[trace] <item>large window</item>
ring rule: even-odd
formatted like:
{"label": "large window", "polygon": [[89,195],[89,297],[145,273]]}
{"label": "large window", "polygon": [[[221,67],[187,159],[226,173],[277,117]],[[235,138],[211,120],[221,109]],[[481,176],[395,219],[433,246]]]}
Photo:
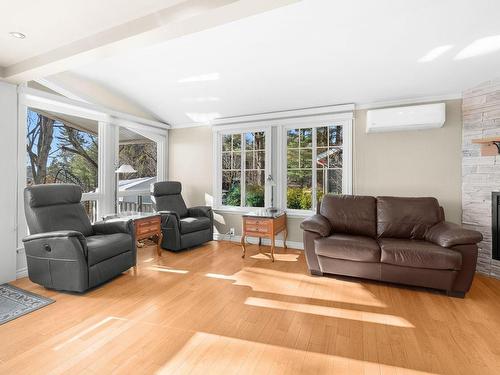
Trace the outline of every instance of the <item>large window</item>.
{"label": "large window", "polygon": [[306,210],[312,210],[326,193],[340,194],[344,191],[342,179],[343,171],[343,127],[338,125],[327,126],[300,128],[291,128],[286,130],[286,151],[287,155],[286,162],[286,205],[287,209]]}
{"label": "large window", "polygon": [[27,184],[66,183],[73,183],[81,186],[85,193],[92,192],[97,188],[98,168],[98,149],[97,122],[67,116],[63,119],[51,113],[42,113],[29,109],[27,115]]}
{"label": "large window", "polygon": [[313,210],[324,195],[328,193],[337,194],[343,194],[343,184],[342,177],[344,168],[343,161],[343,125],[332,125],[302,128],[286,128],[286,208],[296,210]]}
{"label": "large window", "polygon": [[[249,211],[248,207],[274,207],[287,210],[289,214],[302,216],[309,215],[317,209],[318,203],[325,194],[352,194],[352,111],[352,106],[348,105],[338,109],[346,109],[345,112],[311,115],[309,110],[290,111],[291,117],[281,113],[282,119],[267,119],[267,114],[251,116],[248,122],[239,121],[241,125],[229,123],[214,126],[214,163],[218,166],[214,178],[214,205],[215,209]],[[277,115],[272,112],[269,116]]]}
{"label": "large window", "polygon": [[96,192],[98,185],[98,122],[73,116],[63,115],[45,111],[39,111],[29,108],[27,112],[26,145],[27,154],[26,177],[26,184],[69,183],[80,185],[85,194],[82,202],[91,220],[95,221],[97,217],[97,200],[91,196]]}
{"label": "large window", "polygon": [[118,198],[119,212],[153,212],[153,207],[150,195],[150,185],[157,181],[157,144],[152,140],[129,129],[121,127],[119,130],[119,144],[118,165],[129,164],[137,171],[129,175],[120,176]]}
{"label": "large window", "polygon": [[239,133],[220,133],[219,151],[221,172],[219,177],[221,205],[231,207],[264,207],[266,196],[266,131],[251,131]]}

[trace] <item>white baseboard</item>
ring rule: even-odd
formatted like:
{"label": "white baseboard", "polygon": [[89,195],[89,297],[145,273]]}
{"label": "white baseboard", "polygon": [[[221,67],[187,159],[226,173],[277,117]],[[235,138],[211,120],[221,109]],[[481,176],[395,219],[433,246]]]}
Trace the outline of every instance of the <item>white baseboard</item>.
{"label": "white baseboard", "polygon": [[20,247],[19,247],[16,252],[17,257],[16,262],[16,279],[17,279],[29,276],[28,275],[25,252],[24,248]]}
{"label": "white baseboard", "polygon": [[[232,236],[226,235],[219,233],[214,233],[213,239],[218,241],[219,240],[225,240],[240,243],[242,237],[238,235]],[[290,248],[302,250],[305,249],[302,242],[291,241],[287,240],[286,243],[287,247]],[[247,237],[246,241],[251,244],[258,244],[258,238],[252,237]],[[275,246],[280,247],[284,247],[283,239],[275,239]],[[264,238],[262,240],[262,244],[268,246],[272,245],[270,239]]]}
{"label": "white baseboard", "polygon": [[28,272],[27,267],[23,267],[23,268],[16,270],[16,279],[25,278],[23,277],[28,277]]}

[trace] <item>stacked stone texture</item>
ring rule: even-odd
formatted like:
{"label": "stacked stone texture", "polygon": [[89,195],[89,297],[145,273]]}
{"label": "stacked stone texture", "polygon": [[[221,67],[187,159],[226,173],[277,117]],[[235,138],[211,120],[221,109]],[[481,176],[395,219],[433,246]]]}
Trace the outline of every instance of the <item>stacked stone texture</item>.
{"label": "stacked stone texture", "polygon": [[492,245],[491,224],[491,192],[500,190],[500,155],[494,156],[480,156],[480,145],[472,144],[472,140],[494,136],[500,136],[500,78],[482,84],[463,93],[463,103],[462,107],[463,115],[462,170],[462,222],[465,227],[480,231],[485,238],[479,245],[479,255],[477,268],[478,272],[500,278],[500,261],[493,260],[491,256]]}

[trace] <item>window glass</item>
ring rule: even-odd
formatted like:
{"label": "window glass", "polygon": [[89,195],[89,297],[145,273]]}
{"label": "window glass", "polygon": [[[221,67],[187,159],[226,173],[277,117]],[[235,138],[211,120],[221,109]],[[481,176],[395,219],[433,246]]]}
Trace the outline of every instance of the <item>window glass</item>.
{"label": "window glass", "polygon": [[266,163],[265,140],[265,132],[250,132],[234,134],[222,134],[221,161],[221,167],[222,171],[221,175],[222,205],[238,207],[240,206],[255,207],[264,207],[265,203],[265,173]]}
{"label": "window glass", "polygon": [[156,183],[157,169],[157,143],[127,128],[119,127],[119,165],[129,164],[137,171],[135,173],[125,174],[120,174],[119,179],[119,195],[118,200],[119,208],[119,212],[152,212],[153,208],[152,201],[149,193],[151,184]]}
{"label": "window glass", "polygon": [[[314,202],[319,202],[326,193],[342,194],[343,154],[343,126],[332,125],[313,128],[291,129],[287,130],[287,209],[311,210]],[[315,186],[315,195],[314,193],[313,178],[316,173]],[[313,163],[313,150],[315,150],[315,159]]]}
{"label": "window glass", "polygon": [[312,146],[313,140],[312,138],[313,128],[307,128],[305,129],[291,129],[287,131],[287,208],[294,209],[310,210],[312,207],[312,172],[313,168],[312,157]]}
{"label": "window glass", "polygon": [[81,186],[84,192],[93,192],[97,189],[98,163],[98,126],[97,122],[76,117],[44,112],[40,113],[32,109],[28,109],[27,116],[27,136],[26,140],[27,152],[27,185],[53,183],[72,183]]}

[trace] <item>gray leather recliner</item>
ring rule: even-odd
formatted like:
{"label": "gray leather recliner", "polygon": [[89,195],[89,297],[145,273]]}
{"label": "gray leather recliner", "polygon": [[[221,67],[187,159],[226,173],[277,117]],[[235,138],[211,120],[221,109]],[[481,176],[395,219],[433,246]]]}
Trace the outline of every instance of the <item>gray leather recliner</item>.
{"label": "gray leather recliner", "polygon": [[162,217],[162,226],[163,236],[162,247],[167,250],[176,251],[192,247],[197,246],[213,239],[213,215],[212,208],[208,206],[202,206],[187,208],[181,194],[182,186],[180,182],[172,181],[154,183],[151,192],[154,208]]}
{"label": "gray leather recliner", "polygon": [[81,202],[82,191],[79,186],[70,184],[46,184],[30,186],[24,189],[25,216],[31,234],[23,239],[27,260],[28,273],[31,281],[47,288],[66,291],[82,292],[107,281],[136,265],[136,253],[135,234],[132,221],[112,222],[97,222],[92,225]]}

